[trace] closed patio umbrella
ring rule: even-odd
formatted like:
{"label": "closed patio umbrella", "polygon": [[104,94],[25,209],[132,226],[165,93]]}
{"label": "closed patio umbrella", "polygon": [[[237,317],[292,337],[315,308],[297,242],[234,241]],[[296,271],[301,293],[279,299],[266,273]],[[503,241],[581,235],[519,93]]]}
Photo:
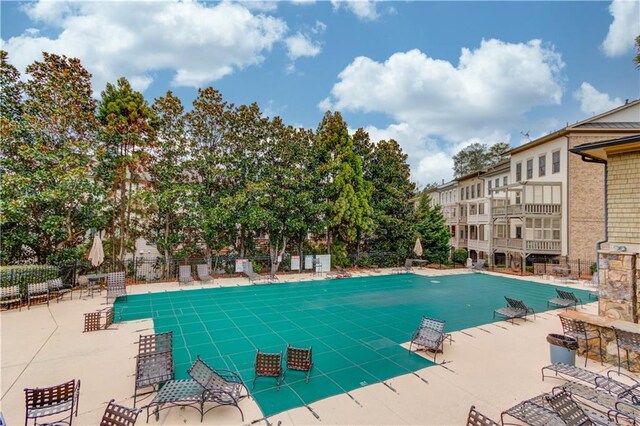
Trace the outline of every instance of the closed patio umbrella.
{"label": "closed patio umbrella", "polygon": [[421,245],[421,243],[419,237],[418,237],[414,246],[414,248],[413,250],[416,255],[420,257],[423,253],[423,249]]}
{"label": "closed patio umbrella", "polygon": [[103,263],[104,259],[104,254],[102,242],[98,234],[96,234],[94,238],[93,244],[89,254],[88,258],[93,266],[96,267]]}

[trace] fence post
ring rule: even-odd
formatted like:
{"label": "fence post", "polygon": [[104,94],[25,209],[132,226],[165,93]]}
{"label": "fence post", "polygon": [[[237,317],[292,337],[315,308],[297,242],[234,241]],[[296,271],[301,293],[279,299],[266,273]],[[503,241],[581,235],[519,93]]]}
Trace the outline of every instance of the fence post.
{"label": "fence post", "polygon": [[581,263],[579,258],[578,260],[578,277],[576,278],[580,279],[582,275],[581,270]]}
{"label": "fence post", "polygon": [[136,254],[134,249],[133,258],[133,282],[136,283],[137,283],[137,267]]}

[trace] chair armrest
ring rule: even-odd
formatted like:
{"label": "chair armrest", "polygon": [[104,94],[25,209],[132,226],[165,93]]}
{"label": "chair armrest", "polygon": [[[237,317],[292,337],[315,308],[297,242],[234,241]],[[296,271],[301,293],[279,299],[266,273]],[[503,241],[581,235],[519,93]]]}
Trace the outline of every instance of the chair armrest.
{"label": "chair armrest", "polygon": [[224,378],[225,380],[233,382],[243,383],[242,379],[238,373],[230,370],[224,370],[220,369],[222,370],[215,370],[217,374]]}

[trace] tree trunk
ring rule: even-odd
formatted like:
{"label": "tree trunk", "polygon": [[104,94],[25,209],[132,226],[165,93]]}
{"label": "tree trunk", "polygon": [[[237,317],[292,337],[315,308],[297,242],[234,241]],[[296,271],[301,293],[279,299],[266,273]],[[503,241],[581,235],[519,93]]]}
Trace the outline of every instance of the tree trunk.
{"label": "tree trunk", "polygon": [[245,226],[243,225],[241,225],[240,234],[240,257],[243,258],[244,258],[245,254],[245,231],[246,233]]}

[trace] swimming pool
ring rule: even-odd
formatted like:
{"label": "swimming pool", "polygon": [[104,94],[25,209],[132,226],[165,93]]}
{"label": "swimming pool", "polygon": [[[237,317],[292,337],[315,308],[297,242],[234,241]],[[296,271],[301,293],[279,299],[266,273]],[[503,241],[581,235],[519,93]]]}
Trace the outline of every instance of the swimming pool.
{"label": "swimming pool", "polygon": [[[275,380],[264,378],[258,380],[252,394],[266,417],[334,395],[434,365],[429,361],[402,348],[399,344],[409,341],[423,314],[447,321],[445,331],[455,331],[493,322],[493,310],[505,305],[504,296],[520,299],[537,312],[547,311],[546,301],[555,296],[555,286],[484,274],[467,274],[433,277],[403,274],[333,280],[189,290],[128,296],[127,300],[119,299],[115,302],[116,318],[121,321],[153,318],[155,333],[174,331],[174,358],[176,379],[187,378],[187,370],[199,354],[211,367],[238,371],[250,388],[254,375],[253,364],[257,347],[264,352],[286,352],[286,346],[313,347],[314,367],[308,385],[302,372],[289,372],[279,391],[275,390]],[[573,290],[581,300],[588,300],[588,291]]]}

